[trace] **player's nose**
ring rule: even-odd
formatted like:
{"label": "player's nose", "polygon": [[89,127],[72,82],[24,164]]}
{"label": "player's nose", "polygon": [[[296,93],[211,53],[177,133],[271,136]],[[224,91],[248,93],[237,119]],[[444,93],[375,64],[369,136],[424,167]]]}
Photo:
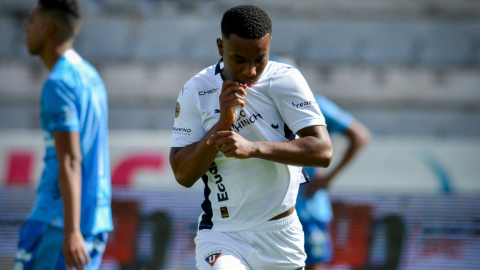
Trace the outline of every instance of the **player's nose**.
{"label": "player's nose", "polygon": [[242,72],[244,76],[251,77],[256,75],[256,66],[254,65],[249,64],[245,65]]}

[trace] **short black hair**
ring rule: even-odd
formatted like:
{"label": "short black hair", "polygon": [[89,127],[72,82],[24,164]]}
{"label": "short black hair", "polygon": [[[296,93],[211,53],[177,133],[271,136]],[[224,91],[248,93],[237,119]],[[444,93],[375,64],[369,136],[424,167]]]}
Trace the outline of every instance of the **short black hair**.
{"label": "short black hair", "polygon": [[58,30],[58,39],[63,42],[75,37],[78,33],[80,28],[80,16],[79,7],[76,0],[39,0],[39,5],[41,8],[41,12],[48,15],[56,25]]}
{"label": "short black hair", "polygon": [[76,0],[39,0],[39,4],[41,5],[43,10],[52,11],[58,11],[65,14],[72,16],[76,19],[80,19],[80,13],[78,4]]}
{"label": "short black hair", "polygon": [[228,9],[223,15],[221,23],[221,31],[223,36],[228,39],[232,33],[242,38],[249,39],[256,39],[261,38],[268,34],[272,34],[272,23],[270,18],[266,12],[257,6],[251,5],[240,5]]}

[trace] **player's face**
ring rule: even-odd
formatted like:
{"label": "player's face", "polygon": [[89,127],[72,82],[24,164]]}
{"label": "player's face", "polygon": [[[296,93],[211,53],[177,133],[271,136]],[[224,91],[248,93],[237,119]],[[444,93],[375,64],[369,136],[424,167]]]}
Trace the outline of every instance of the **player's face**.
{"label": "player's face", "polygon": [[42,15],[40,11],[40,7],[37,6],[30,16],[29,21],[25,29],[26,36],[25,43],[27,47],[30,54],[35,55],[39,54],[43,47],[44,42],[47,29],[46,25],[47,23],[45,19]]}
{"label": "player's face", "polygon": [[268,62],[271,36],[268,34],[261,38],[257,39],[245,39],[232,34],[228,39],[224,37],[223,40],[219,39],[217,41],[217,45],[219,50],[219,54],[223,57],[224,67],[222,74],[224,80],[232,80],[237,81],[243,84],[256,84]]}

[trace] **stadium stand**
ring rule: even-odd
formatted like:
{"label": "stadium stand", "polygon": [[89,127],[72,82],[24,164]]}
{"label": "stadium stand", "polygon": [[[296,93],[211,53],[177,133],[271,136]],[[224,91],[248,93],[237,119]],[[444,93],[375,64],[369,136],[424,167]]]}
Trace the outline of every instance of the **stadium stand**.
{"label": "stadium stand", "polygon": [[2,38],[2,42],[0,42],[0,58],[8,58],[12,53],[14,46],[16,43],[16,39],[17,33],[15,32],[16,26],[15,28],[15,23],[12,19],[8,18],[4,18],[0,17],[0,35]]}
{"label": "stadium stand", "polygon": [[92,59],[99,60],[111,59],[122,60],[131,58],[133,48],[132,45],[135,45],[135,39],[131,37],[135,31],[134,24],[126,20],[122,20],[115,18],[93,18],[86,20],[82,23],[82,30],[75,45],[79,52],[83,55]]}
{"label": "stadium stand", "polygon": [[[257,1],[207,0],[198,1],[170,0],[86,0],[81,2],[84,20],[81,33],[74,45],[80,54],[96,66],[107,84],[110,99],[112,128],[169,128],[171,121],[167,116],[154,118],[157,113],[172,113],[177,94],[186,80],[207,65],[215,63],[219,58],[214,39],[220,36],[219,21],[224,10],[233,5],[253,2],[265,8],[271,14],[274,25],[271,53],[289,53],[299,60],[304,74],[314,92],[324,93],[344,108],[372,118],[372,123],[382,133],[381,125],[388,126],[387,120],[392,110],[413,109],[437,111],[441,114],[461,110],[467,113],[470,120],[480,118],[479,66],[480,60],[480,2],[467,0],[449,1],[414,0],[410,1],[378,0],[299,0],[294,3],[284,0],[273,1],[261,0]],[[32,128],[35,120],[11,122],[8,115],[24,115],[20,118],[38,117],[31,113],[37,106],[36,90],[45,76],[45,71],[38,68],[38,59],[29,56],[23,44],[23,30],[29,13],[36,0],[0,1],[0,32],[2,39],[0,46],[0,113],[0,128]],[[422,127],[416,132],[427,133]],[[395,131],[386,128],[387,134]]]}

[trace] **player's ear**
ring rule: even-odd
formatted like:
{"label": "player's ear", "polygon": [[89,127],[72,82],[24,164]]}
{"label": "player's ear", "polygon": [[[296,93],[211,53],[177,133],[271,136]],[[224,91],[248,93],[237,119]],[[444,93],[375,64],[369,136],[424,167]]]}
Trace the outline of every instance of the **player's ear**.
{"label": "player's ear", "polygon": [[216,43],[217,41],[217,45],[218,51],[220,56],[223,57],[223,40],[221,38],[217,38]]}
{"label": "player's ear", "polygon": [[45,27],[45,30],[46,36],[51,37],[55,36],[57,34],[58,30],[58,29],[55,23],[50,21],[51,22],[47,22],[44,27]]}

